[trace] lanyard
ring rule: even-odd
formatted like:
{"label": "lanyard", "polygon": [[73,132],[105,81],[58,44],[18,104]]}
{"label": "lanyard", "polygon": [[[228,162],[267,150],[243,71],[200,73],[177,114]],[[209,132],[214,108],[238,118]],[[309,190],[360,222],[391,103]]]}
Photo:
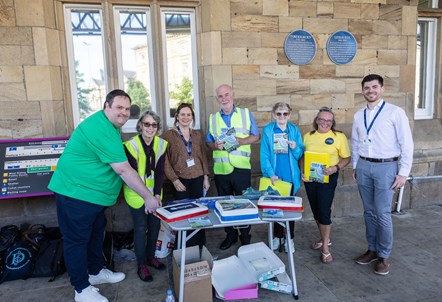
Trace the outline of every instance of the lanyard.
{"label": "lanyard", "polygon": [[189,132],[189,142],[186,141],[178,125],[177,128],[177,129],[179,133],[186,148],[188,155],[191,156],[192,150],[192,139],[190,129]]}
{"label": "lanyard", "polygon": [[379,110],[374,117],[370,124],[368,128],[367,129],[367,125],[366,112],[367,108],[364,109],[364,125],[368,136],[369,133],[375,121],[382,110],[385,104],[385,101],[384,101]]}

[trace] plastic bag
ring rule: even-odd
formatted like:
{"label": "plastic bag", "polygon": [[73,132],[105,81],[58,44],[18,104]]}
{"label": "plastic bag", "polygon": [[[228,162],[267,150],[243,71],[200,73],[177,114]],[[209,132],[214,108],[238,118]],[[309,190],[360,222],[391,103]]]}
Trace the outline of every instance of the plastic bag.
{"label": "plastic bag", "polygon": [[162,222],[161,225],[159,232],[158,238],[156,244],[155,256],[158,258],[164,258],[168,256],[169,254],[173,249],[175,245],[176,238],[176,234],[177,232],[172,230],[166,223]]}

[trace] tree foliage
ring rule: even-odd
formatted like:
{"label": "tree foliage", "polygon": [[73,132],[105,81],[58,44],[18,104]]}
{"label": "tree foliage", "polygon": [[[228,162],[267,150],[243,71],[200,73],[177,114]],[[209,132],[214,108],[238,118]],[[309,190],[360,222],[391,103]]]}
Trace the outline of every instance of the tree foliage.
{"label": "tree foliage", "polygon": [[141,112],[148,110],[151,110],[151,104],[150,95],[149,93],[141,81],[134,79],[129,79],[127,85],[128,85],[127,92],[131,98],[132,102],[132,105],[138,105],[140,108]]}
{"label": "tree foliage", "polygon": [[92,111],[92,109],[90,105],[88,100],[88,96],[92,89],[84,88],[81,87],[81,83],[85,83],[83,78],[84,74],[79,72],[78,66],[80,62],[76,61],[75,62],[76,86],[77,88],[77,99],[79,107],[79,111],[80,119],[82,120],[86,118]]}
{"label": "tree foliage", "polygon": [[170,99],[174,99],[179,101],[179,103],[188,103],[192,104],[193,102],[193,84],[191,80],[187,77],[183,77],[182,82],[179,86],[179,84],[175,84],[175,90],[169,92],[169,97]]}

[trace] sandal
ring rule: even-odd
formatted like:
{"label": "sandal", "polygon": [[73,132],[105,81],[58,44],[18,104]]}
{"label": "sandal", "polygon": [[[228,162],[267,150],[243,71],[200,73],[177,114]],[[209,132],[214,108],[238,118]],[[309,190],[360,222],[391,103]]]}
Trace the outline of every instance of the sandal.
{"label": "sandal", "polygon": [[[310,248],[314,250],[318,250],[322,248],[322,244],[323,245],[321,240],[320,240],[316,242],[313,242],[310,246]],[[329,239],[328,246],[331,246],[332,244],[332,243]]]}
{"label": "sandal", "polygon": [[321,251],[321,262],[325,264],[329,264],[332,263],[333,259],[332,255],[330,254],[332,253],[328,253],[326,254]]}

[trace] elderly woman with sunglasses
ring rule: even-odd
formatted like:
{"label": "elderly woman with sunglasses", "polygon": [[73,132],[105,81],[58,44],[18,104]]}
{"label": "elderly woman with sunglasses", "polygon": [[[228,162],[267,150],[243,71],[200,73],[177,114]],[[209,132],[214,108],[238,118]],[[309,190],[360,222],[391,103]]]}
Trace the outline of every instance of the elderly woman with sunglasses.
{"label": "elderly woman with sunglasses", "polygon": [[351,154],[347,139],[345,134],[335,129],[336,124],[332,110],[327,107],[322,107],[319,111],[313,122],[314,130],[304,135],[304,141],[305,151],[309,151],[330,154],[330,166],[322,170],[323,174],[329,176],[329,183],[324,183],[307,181],[304,176],[304,170],[303,157],[301,161],[301,170],[307,195],[321,238],[320,240],[312,243],[311,248],[315,250],[321,250],[321,261],[326,264],[332,263],[333,258],[329,250],[331,243],[330,239],[331,225],[331,209],[340,168],[341,170],[350,163]]}
{"label": "elderly woman with sunglasses", "polygon": [[[271,179],[272,185],[276,179],[292,183],[292,195],[295,195],[301,184],[301,178],[298,160],[302,157],[304,150],[301,133],[297,127],[292,123],[288,122],[290,118],[292,109],[289,105],[283,102],[277,102],[272,109],[272,115],[275,120],[264,127],[261,143],[260,154],[260,163],[263,176]],[[279,247],[284,234],[283,227],[276,223],[274,226],[274,232],[275,238],[273,239],[272,248],[276,249]],[[290,239],[294,234],[294,222],[290,222]],[[289,242],[293,246],[293,239]],[[289,250],[286,244],[285,251]]]}
{"label": "elderly woman with sunglasses", "polygon": [[[159,206],[161,206],[162,188],[164,180],[164,167],[166,155],[167,141],[157,136],[161,128],[160,118],[154,111],[146,111],[139,117],[136,127],[138,134],[123,144],[125,148],[129,163],[136,170],[146,186],[157,199]],[[139,277],[142,281],[149,282],[154,280],[149,270],[148,266],[152,267],[158,270],[164,270],[166,266],[155,257],[155,253],[156,243],[160,227],[160,220],[152,214],[145,212],[143,199],[126,185],[123,188],[125,198],[130,210],[134,226],[134,245],[138,268],[137,271]]]}

